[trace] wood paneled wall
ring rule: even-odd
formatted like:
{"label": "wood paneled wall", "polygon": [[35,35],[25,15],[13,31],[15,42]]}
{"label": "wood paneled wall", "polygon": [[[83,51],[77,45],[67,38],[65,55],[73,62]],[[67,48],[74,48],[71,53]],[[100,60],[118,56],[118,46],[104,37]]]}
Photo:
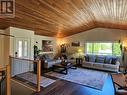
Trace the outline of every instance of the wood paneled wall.
{"label": "wood paneled wall", "polygon": [[10,26],[18,27],[28,29],[33,30],[37,33],[35,34],[51,36],[63,37],[82,32],[86,30],[87,30],[98,27],[114,28],[123,29],[127,29],[127,0],[15,0],[16,6],[16,13],[15,18],[6,18],[0,19],[0,28],[4,29]]}

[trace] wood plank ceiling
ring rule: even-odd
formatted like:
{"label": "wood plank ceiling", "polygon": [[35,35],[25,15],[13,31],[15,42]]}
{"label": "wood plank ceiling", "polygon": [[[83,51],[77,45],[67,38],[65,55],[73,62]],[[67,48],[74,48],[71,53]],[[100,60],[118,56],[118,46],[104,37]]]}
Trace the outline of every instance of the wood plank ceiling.
{"label": "wood plank ceiling", "polygon": [[123,29],[127,29],[127,0],[15,0],[16,6],[16,13],[15,18],[4,18],[0,19],[0,28],[3,29],[4,29],[10,26],[22,28],[27,29],[34,30],[36,34],[42,35],[59,37],[63,37],[71,35],[78,33],[83,32],[86,30],[92,29],[97,27],[114,28]]}

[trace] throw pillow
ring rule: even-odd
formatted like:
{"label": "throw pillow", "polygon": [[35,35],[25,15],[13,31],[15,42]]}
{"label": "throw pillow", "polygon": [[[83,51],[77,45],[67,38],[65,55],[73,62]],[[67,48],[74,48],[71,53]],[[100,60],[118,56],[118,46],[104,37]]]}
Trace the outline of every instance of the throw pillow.
{"label": "throw pillow", "polygon": [[89,58],[89,62],[95,62],[96,60],[96,56],[94,55],[90,55]]}
{"label": "throw pillow", "polygon": [[87,54],[85,57],[85,61],[89,61],[89,56]]}
{"label": "throw pillow", "polygon": [[104,63],[105,59],[105,57],[103,56],[99,56],[96,58],[96,62],[99,63]]}
{"label": "throw pillow", "polygon": [[119,58],[112,58],[111,64],[114,64],[115,65],[118,59]]}
{"label": "throw pillow", "polygon": [[104,63],[109,64],[111,64],[112,58],[113,57],[107,56],[106,57]]}

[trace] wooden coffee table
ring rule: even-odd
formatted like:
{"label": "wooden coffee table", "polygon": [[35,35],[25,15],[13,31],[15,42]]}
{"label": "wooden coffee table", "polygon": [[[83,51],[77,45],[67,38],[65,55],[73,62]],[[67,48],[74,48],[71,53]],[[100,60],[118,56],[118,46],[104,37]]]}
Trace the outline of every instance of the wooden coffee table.
{"label": "wooden coffee table", "polygon": [[63,74],[68,74],[68,70],[69,68],[72,69],[76,69],[76,65],[75,67],[72,63],[68,62],[67,61],[66,65],[61,64],[61,63],[53,65],[53,71],[56,72]]}

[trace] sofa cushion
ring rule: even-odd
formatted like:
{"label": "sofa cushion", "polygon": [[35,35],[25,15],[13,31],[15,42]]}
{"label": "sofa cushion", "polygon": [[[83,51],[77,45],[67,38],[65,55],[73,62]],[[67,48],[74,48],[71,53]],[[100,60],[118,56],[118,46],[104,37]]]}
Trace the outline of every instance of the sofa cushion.
{"label": "sofa cushion", "polygon": [[109,64],[111,64],[112,58],[111,56],[106,56],[104,63]]}
{"label": "sofa cushion", "polygon": [[96,61],[98,63],[104,63],[105,60],[105,56],[97,56]]}
{"label": "sofa cushion", "polygon": [[85,62],[84,65],[89,66],[93,66],[93,62]]}
{"label": "sofa cushion", "polygon": [[52,64],[56,63],[56,60],[51,60],[47,62],[49,64],[54,63]]}
{"label": "sofa cushion", "polygon": [[55,63],[56,65],[55,61],[56,60],[52,61],[49,61],[44,64],[45,66],[45,68],[49,68],[53,66]]}
{"label": "sofa cushion", "polygon": [[93,64],[93,62],[87,62],[86,60],[85,64]]}
{"label": "sofa cushion", "polygon": [[114,69],[112,70],[117,69],[117,66],[116,65],[108,64],[104,64],[104,66],[103,64],[104,68],[110,69]]}
{"label": "sofa cushion", "polygon": [[53,58],[54,60],[54,55],[52,54],[45,54],[45,58],[48,59],[52,60]]}
{"label": "sofa cushion", "polygon": [[94,63],[94,65],[93,63],[94,67],[101,68],[103,68],[103,63]]}
{"label": "sofa cushion", "polygon": [[89,62],[95,62],[96,60],[96,56],[92,55],[90,55],[89,58]]}
{"label": "sofa cushion", "polygon": [[55,60],[55,63],[61,63],[63,61],[59,60]]}

